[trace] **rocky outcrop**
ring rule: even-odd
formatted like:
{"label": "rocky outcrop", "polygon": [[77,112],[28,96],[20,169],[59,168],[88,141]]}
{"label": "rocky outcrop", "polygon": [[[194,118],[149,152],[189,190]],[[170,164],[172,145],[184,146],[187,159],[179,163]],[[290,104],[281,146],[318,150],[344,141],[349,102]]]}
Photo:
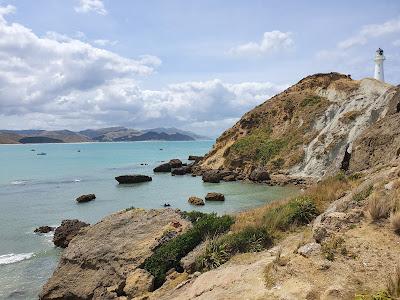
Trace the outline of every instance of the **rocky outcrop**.
{"label": "rocky outcrop", "polygon": [[[397,113],[398,97],[398,88],[388,84],[372,79],[352,80],[349,76],[336,73],[310,75],[283,92],[271,98],[244,115],[234,126],[223,133],[217,140],[213,148],[200,162],[200,168],[204,170],[214,170],[223,169],[233,171],[248,178],[256,167],[262,165],[270,175],[281,175],[317,179],[337,173],[342,167],[346,167],[348,162],[343,160],[349,160],[351,170],[353,155],[349,157],[348,153],[352,153],[357,145],[357,139],[360,135],[368,133],[370,129],[387,115]],[[384,136],[381,140],[375,141],[377,154],[379,151],[379,142],[383,146],[384,140],[392,137]],[[360,153],[359,160],[369,155]],[[397,149],[393,145],[393,156]],[[368,135],[363,141],[368,143]]]}
{"label": "rocky outcrop", "polygon": [[222,178],[221,179],[221,175],[218,170],[210,170],[212,171],[207,171],[203,173],[202,178],[202,179],[204,182],[215,183],[219,183]]}
{"label": "rocky outcrop", "polygon": [[47,226],[41,226],[35,229],[34,232],[37,233],[43,234],[44,233],[48,233],[54,230],[56,228],[52,227],[45,225]]}
{"label": "rocky outcrop", "polygon": [[105,218],[97,224],[87,227],[71,241],[68,247],[62,254],[59,265],[52,276],[44,286],[40,295],[40,299],[116,299],[124,296],[130,298],[139,296],[147,291],[152,290],[152,275],[140,269],[140,265],[150,256],[164,234],[175,229],[173,225],[177,221],[180,225],[180,232],[185,232],[187,228],[191,226],[190,222],[182,218],[179,212],[171,209],[155,210],[146,211],[141,209],[131,209],[133,210],[119,212]]}
{"label": "rocky outcrop", "polygon": [[114,178],[120,183],[118,184],[129,184],[140,183],[145,182],[152,181],[152,179],[150,176],[142,175],[122,175]]}
{"label": "rocky outcrop", "polygon": [[171,167],[170,163],[164,163],[160,165],[153,169],[154,172],[164,172],[166,173],[171,172],[172,167]]}
{"label": "rocky outcrop", "polygon": [[171,159],[169,162],[169,163],[172,169],[173,168],[178,168],[182,167],[182,161],[178,159]]}
{"label": "rocky outcrop", "polygon": [[82,195],[77,198],[76,199],[77,202],[80,203],[88,202],[93,200],[97,198],[96,197],[95,194],[85,194],[87,195]]}
{"label": "rocky outcrop", "polygon": [[271,179],[268,171],[263,168],[256,168],[256,169],[252,171],[249,177],[249,179],[253,181],[260,182],[267,181]]}
{"label": "rocky outcrop", "polygon": [[188,159],[189,161],[193,161],[197,162],[203,159],[203,156],[201,156],[189,155]]}
{"label": "rocky outcrop", "polygon": [[171,173],[173,175],[183,175],[191,173],[192,166],[190,165],[186,166],[183,166],[179,168],[173,169]]}
{"label": "rocky outcrop", "polygon": [[225,197],[222,193],[210,192],[209,194],[208,192],[205,198],[206,201],[225,201]]}
{"label": "rocky outcrop", "polygon": [[86,223],[78,220],[76,219],[72,219],[74,220],[63,220],[60,226],[55,229],[53,240],[54,245],[58,247],[64,248],[68,247],[70,241],[79,233],[82,228],[89,226],[90,225]]}
{"label": "rocky outcrop", "polygon": [[193,205],[199,206],[203,206],[205,204],[203,200],[204,199],[198,198],[200,197],[191,196],[190,198],[189,196],[188,203],[189,203]]}

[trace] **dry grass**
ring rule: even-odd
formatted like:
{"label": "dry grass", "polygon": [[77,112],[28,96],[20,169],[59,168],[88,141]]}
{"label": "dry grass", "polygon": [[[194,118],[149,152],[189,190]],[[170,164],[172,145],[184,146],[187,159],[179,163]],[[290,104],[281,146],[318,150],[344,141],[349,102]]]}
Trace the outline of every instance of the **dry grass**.
{"label": "dry grass", "polygon": [[387,198],[382,195],[378,195],[377,193],[373,193],[368,202],[368,212],[374,222],[379,220],[382,219],[388,218],[392,209],[392,202]]}
{"label": "dry grass", "polygon": [[[356,184],[356,181],[348,180],[344,175],[340,174],[339,175],[327,178],[319,183],[312,186],[302,195],[313,200],[319,212],[321,212],[325,210],[329,204],[343,196],[346,192]],[[240,231],[248,227],[259,227],[265,225],[265,216],[269,215],[270,218],[269,223],[274,223],[274,221],[271,217],[276,218],[278,222],[281,214],[268,214],[272,211],[281,206],[288,204],[293,199],[287,199],[274,202],[261,207],[242,212],[236,216],[234,225],[232,226],[232,230],[236,232]]]}
{"label": "dry grass", "polygon": [[400,235],[400,211],[397,211],[391,215],[390,220],[391,226],[395,233]]}
{"label": "dry grass", "polygon": [[282,205],[287,204],[290,200],[284,200],[282,201],[278,201],[259,207],[250,210],[244,211],[238,214],[235,219],[235,223],[232,225],[231,230],[235,232],[241,231],[249,227],[259,227],[263,226],[264,221],[264,217],[267,213],[269,211]]}
{"label": "dry grass", "polygon": [[392,298],[393,296],[393,299],[399,299],[400,295],[400,267],[398,264],[395,269],[394,275],[388,279],[387,286],[387,291]]}
{"label": "dry grass", "polygon": [[306,195],[313,199],[319,211],[324,211],[330,203],[344,196],[345,192],[349,190],[352,186],[352,183],[342,175],[340,174],[335,176],[330,177],[311,187],[306,191]]}

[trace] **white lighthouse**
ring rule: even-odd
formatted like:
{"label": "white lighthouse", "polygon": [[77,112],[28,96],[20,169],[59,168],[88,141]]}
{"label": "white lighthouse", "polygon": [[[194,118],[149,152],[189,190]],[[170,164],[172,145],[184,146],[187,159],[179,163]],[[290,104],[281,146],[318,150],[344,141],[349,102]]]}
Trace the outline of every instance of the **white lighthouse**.
{"label": "white lighthouse", "polygon": [[382,49],[380,48],[376,51],[375,60],[374,58],[375,63],[375,67],[374,78],[380,81],[384,82],[384,72],[383,63],[385,59],[384,53]]}

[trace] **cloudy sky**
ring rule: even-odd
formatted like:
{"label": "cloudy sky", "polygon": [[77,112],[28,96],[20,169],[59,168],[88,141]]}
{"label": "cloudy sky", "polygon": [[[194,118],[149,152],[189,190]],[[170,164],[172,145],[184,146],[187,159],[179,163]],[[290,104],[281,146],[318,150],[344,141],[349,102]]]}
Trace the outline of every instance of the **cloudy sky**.
{"label": "cloudy sky", "polygon": [[334,71],[350,74],[356,79],[372,76],[374,51],[379,47],[384,48],[387,59],[385,63],[386,80],[393,84],[400,84],[400,0],[325,1],[207,0],[149,0],[143,1],[115,0],[0,0],[0,129],[81,129],[120,125],[136,128],[168,127],[172,126],[214,136],[232,125],[245,112],[309,74]]}

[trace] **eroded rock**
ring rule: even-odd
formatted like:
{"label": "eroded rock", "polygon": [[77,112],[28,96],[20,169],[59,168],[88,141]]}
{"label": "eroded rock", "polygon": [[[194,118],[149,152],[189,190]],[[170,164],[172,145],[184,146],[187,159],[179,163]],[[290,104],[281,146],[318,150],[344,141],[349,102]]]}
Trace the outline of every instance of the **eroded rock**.
{"label": "eroded rock", "polygon": [[208,192],[205,198],[206,201],[223,201],[225,200],[225,196],[221,193],[211,192],[209,194]]}
{"label": "eroded rock", "polygon": [[188,202],[193,205],[201,206],[205,204],[203,200],[204,199],[198,198],[200,197],[191,196],[190,198],[189,196]]}
{"label": "eroded rock", "polygon": [[[40,295],[40,299],[117,299],[127,293],[137,296],[142,292],[151,289],[151,276],[141,271],[137,271],[146,258],[150,257],[153,251],[157,246],[165,231],[170,229],[175,222],[179,222],[182,233],[191,226],[190,222],[182,218],[178,211],[171,209],[153,210],[134,209],[127,211],[123,211],[110,215],[94,225],[88,227],[73,239],[66,250],[62,254],[59,265],[52,276],[44,286]],[[121,290],[126,288],[126,293]]]}
{"label": "eroded rock", "polygon": [[145,182],[152,181],[152,179],[150,176],[144,175],[122,175],[114,178],[120,183],[118,184],[129,184]]}
{"label": "eroded rock", "polygon": [[85,194],[87,195],[82,195],[77,198],[76,199],[77,202],[80,203],[88,202],[93,200],[97,198],[96,197],[95,194]]}
{"label": "eroded rock", "polygon": [[64,248],[68,247],[70,241],[78,234],[81,229],[90,225],[86,223],[75,219],[71,219],[73,220],[63,220],[60,226],[55,229],[53,240],[54,245],[58,247]]}

